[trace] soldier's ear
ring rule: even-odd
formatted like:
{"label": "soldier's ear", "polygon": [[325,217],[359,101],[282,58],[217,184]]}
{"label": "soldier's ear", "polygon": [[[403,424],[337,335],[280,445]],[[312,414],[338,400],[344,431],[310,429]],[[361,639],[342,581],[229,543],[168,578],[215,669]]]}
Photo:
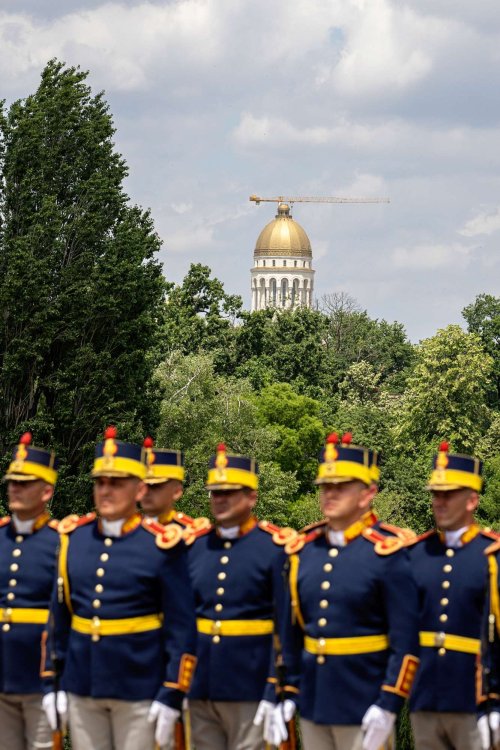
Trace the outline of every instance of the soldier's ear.
{"label": "soldier's ear", "polygon": [[136,487],[136,493],[135,498],[136,502],[141,502],[144,498],[147,492],[148,487],[144,481],[140,480],[139,480]]}
{"label": "soldier's ear", "polygon": [[42,492],[41,499],[43,502],[48,503],[51,499],[53,497],[54,491],[54,486],[47,483],[48,484],[45,484]]}
{"label": "soldier's ear", "polygon": [[475,491],[471,491],[467,501],[467,510],[470,512],[474,512],[477,508],[479,504],[479,494]]}

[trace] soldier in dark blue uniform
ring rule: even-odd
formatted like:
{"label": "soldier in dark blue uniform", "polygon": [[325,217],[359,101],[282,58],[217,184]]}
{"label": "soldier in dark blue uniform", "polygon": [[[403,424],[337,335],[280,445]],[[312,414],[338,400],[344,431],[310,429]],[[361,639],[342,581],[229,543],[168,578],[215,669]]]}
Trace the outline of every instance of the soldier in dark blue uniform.
{"label": "soldier in dark blue uniform", "polygon": [[274,696],[273,639],[275,609],[284,592],[282,572],[285,560],[284,544],[297,533],[290,529],[280,529],[265,521],[258,521],[252,513],[257,501],[258,467],[254,459],[228,454],[222,443],[210,463],[207,484],[211,494],[211,506],[216,525],[205,530],[186,532],[185,539],[192,544],[189,553],[189,567],[195,595],[198,632],[198,665],[189,698],[193,739],[196,750],[261,750],[264,746],[262,726],[253,724],[258,708],[257,724],[273,711],[273,703],[265,698]]}
{"label": "soldier in dark blue uniform", "polygon": [[135,506],[147,490],[143,481],[146,473],[141,447],[116,440],[116,430],[108,427],[104,442],[97,446],[93,472],[95,505],[99,515],[90,513],[83,517],[69,516],[60,523],[61,544],[57,588],[52,606],[54,626],[51,638],[55,655],[62,668],[62,684],[69,697],[69,720],[73,750],[132,750],[153,748],[155,739],[160,747],[170,747],[175,723],[180,714],[182,701],[189,688],[196,660],[194,655],[196,632],[193,597],[188,574],[185,547],[180,526],[171,524],[165,527],[142,518]]}
{"label": "soldier in dark blue uniform", "polygon": [[448,443],[442,443],[436,456],[428,487],[432,494],[432,505],[437,527],[410,543],[409,550],[412,568],[419,592],[420,608],[420,665],[410,702],[413,729],[417,748],[424,750],[444,750],[452,747],[456,750],[480,750],[480,741],[476,723],[476,663],[480,648],[480,637],[487,581],[487,559],[483,551],[497,538],[492,532],[480,529],[474,521],[474,512],[478,505],[482,482],[480,461],[472,457],[450,453]]}
{"label": "soldier in dark blue uniform", "polygon": [[[376,452],[352,445],[350,434],[343,437],[341,445],[336,434],[331,434],[321,455],[317,482],[320,488],[320,506],[326,521],[286,545],[289,556],[289,595],[282,629],[283,655],[289,689],[289,699],[297,701],[300,709],[303,747],[308,750],[380,750],[391,737],[396,716],[408,696],[418,664],[418,635],[417,595],[403,539],[383,533],[371,506],[379,476]],[[279,727],[280,707],[275,710],[275,726]],[[274,738],[275,745],[282,737],[279,732]]]}
{"label": "soldier in dark blue uniform", "polygon": [[488,589],[487,604],[483,618],[482,651],[482,667],[480,677],[478,681],[478,708],[480,715],[478,726],[483,750],[497,750],[500,746],[500,594],[499,590],[500,586],[499,564],[500,560],[500,539],[488,547],[485,551],[488,562]]}
{"label": "soldier in dark blue uniform", "polygon": [[48,619],[48,611],[56,565],[58,543],[57,522],[51,519],[46,507],[52,497],[57,477],[57,460],[52,452],[31,446],[31,433],[25,433],[20,440],[6,474],[8,501],[11,516],[0,519],[0,587],[2,623],[0,633],[0,750],[29,750],[52,747],[51,731],[42,708],[42,684],[40,676],[41,636]]}
{"label": "soldier in dark blue uniform", "polygon": [[211,527],[209,519],[201,517],[195,519],[180,511],[176,510],[175,505],[182,498],[185,474],[183,453],[177,450],[155,448],[152,438],[148,437],[144,439],[145,459],[147,469],[145,480],[147,491],[140,503],[145,516],[154,520],[163,525],[170,523],[174,523],[191,530],[198,530]]}

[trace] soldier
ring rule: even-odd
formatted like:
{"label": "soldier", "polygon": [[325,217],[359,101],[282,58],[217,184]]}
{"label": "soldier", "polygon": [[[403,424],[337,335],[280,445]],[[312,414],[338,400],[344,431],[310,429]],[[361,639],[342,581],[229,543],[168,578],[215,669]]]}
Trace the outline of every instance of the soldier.
{"label": "soldier", "polygon": [[500,746],[500,593],[499,562],[500,540],[487,547],[485,551],[488,561],[489,581],[487,603],[483,619],[482,658],[482,671],[479,683],[478,707],[480,714],[478,725],[483,750],[497,750]]}
{"label": "soldier", "polygon": [[46,507],[52,498],[57,477],[57,460],[54,453],[31,445],[32,435],[26,432],[21,437],[4,479],[7,483],[8,504],[11,515],[0,520],[0,590],[2,601],[2,626],[0,632],[0,726],[0,749],[5,750],[29,750],[52,747],[51,731],[42,708],[42,684],[40,676],[41,636],[48,619],[48,611],[56,565],[58,543],[57,522],[51,519]]}
{"label": "soldier", "polygon": [[210,524],[209,518],[198,518],[194,519],[180,511],[175,511],[175,505],[181,498],[183,494],[183,483],[185,476],[183,452],[176,450],[155,448],[152,438],[148,437],[144,440],[146,471],[145,482],[147,486],[147,490],[141,502],[141,506],[145,516],[154,520],[163,525],[170,523],[176,523],[184,528],[193,529],[209,528]]}
{"label": "soldier", "polygon": [[436,527],[410,543],[409,549],[412,568],[419,592],[420,608],[420,665],[410,702],[411,719],[416,745],[419,750],[438,750],[453,747],[457,750],[480,750],[480,740],[476,722],[475,676],[486,590],[487,562],[484,551],[497,536],[481,528],[473,521],[482,485],[482,464],[477,458],[449,453],[449,443],[442,442],[434,459],[433,469],[427,488],[432,492],[432,504]]}
{"label": "soldier", "polygon": [[[345,435],[340,445],[336,433],[329,436],[320,457],[318,477],[321,510],[326,520],[286,545],[289,556],[289,595],[282,628],[283,655],[289,689],[288,699],[298,701],[304,750],[380,750],[391,736],[396,716],[408,696],[418,663],[417,596],[403,539],[385,535],[370,505],[376,494],[379,475],[376,452],[351,444],[351,434]],[[281,710],[278,706],[271,724],[270,741],[276,744],[285,737],[280,724]]]}
{"label": "soldier", "polygon": [[[141,447],[116,440],[116,428],[107,428],[104,442],[97,445],[93,471],[95,504],[99,517],[93,512],[83,517],[69,516],[60,523],[61,543],[57,588],[52,605],[54,624],[51,640],[56,661],[62,667],[62,684],[69,697],[69,721],[73,750],[134,750],[153,747],[155,739],[160,747],[170,747],[175,724],[179,716],[183,697],[188,690],[196,660],[194,656],[196,630],[193,599],[187,569],[185,545],[181,541],[182,529],[177,525],[162,526],[141,517],[135,505],[147,491],[143,481],[146,472]],[[55,696],[47,710],[53,723]]]}
{"label": "soldier", "polygon": [[185,538],[192,546],[189,553],[189,567],[195,595],[198,631],[198,667],[189,697],[193,740],[196,750],[260,750],[264,747],[263,732],[259,725],[273,709],[273,702],[264,699],[274,695],[273,658],[272,642],[276,601],[283,597],[284,588],[282,572],[286,557],[283,550],[285,542],[297,534],[292,529],[281,529],[265,521],[257,521],[253,513],[257,500],[258,464],[250,458],[228,454],[225,445],[219,444],[216,456],[211,459],[207,482],[215,524],[208,529],[186,532]]}

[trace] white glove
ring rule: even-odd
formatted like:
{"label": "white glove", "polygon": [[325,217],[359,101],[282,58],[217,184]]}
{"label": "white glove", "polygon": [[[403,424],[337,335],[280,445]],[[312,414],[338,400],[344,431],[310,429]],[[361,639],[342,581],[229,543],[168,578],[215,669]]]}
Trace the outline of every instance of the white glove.
{"label": "white glove", "polygon": [[296,709],[296,704],[291,699],[287,699],[275,706],[272,717],[270,731],[272,739],[266,740],[277,747],[288,738],[288,731],[287,724],[294,716]]}
{"label": "white glove", "polygon": [[170,707],[158,701],[153,701],[150,708],[148,719],[151,724],[156,722],[155,733],[155,741],[161,747],[169,744],[173,737],[174,733],[175,725],[181,714],[179,710]]}
{"label": "white glove", "polygon": [[500,712],[496,711],[492,711],[489,715],[484,715],[479,718],[478,723],[478,728],[483,750],[490,750],[491,746],[490,741],[490,727],[493,739],[494,747],[500,744]]}
{"label": "white glove", "polygon": [[275,704],[266,700],[260,700],[253,722],[254,725],[260,727],[263,723],[263,737],[267,744],[272,744],[271,740],[272,740],[271,728],[272,716],[275,708]]}
{"label": "white glove", "polygon": [[52,731],[56,731],[58,727],[57,724],[57,715],[59,716],[60,726],[61,730],[65,730],[67,725],[68,715],[68,701],[66,692],[58,690],[56,699],[56,692],[51,692],[44,695],[42,701],[42,706],[46,715],[48,723]]}
{"label": "white glove", "polygon": [[363,742],[362,746],[363,750],[378,750],[388,739],[393,729],[396,717],[396,714],[385,710],[375,705],[371,705],[366,712],[362,720],[362,729],[364,733]]}

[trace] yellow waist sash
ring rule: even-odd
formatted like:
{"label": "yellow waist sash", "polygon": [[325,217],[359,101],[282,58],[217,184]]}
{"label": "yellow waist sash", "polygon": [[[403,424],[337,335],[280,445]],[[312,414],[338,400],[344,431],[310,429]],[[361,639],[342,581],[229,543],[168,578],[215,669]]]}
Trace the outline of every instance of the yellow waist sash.
{"label": "yellow waist sash", "polygon": [[44,625],[48,622],[49,610],[47,609],[15,608],[4,608],[0,610],[1,614],[1,622],[4,623],[40,624]]}
{"label": "yellow waist sash", "polygon": [[419,638],[420,646],[427,647],[432,647],[443,648],[455,651],[477,655],[480,651],[480,640],[462,636],[448,634],[441,632],[424,632],[419,632]]}
{"label": "yellow waist sash", "polygon": [[213,620],[202,618],[197,618],[197,628],[198,632],[209,635],[236,636],[268,635],[273,633],[274,627],[274,620]]}
{"label": "yellow waist sash", "polygon": [[387,635],[380,634],[366,636],[334,638],[313,638],[305,636],[304,643],[304,647],[307,652],[316,655],[354,655],[381,651],[386,650],[389,646],[389,639]]}
{"label": "yellow waist sash", "polygon": [[83,618],[76,615],[72,615],[71,628],[79,633],[92,636],[97,638],[101,636],[126,635],[160,629],[163,623],[161,615],[157,614],[152,614],[137,617],[120,619],[103,620],[96,616],[91,619]]}

